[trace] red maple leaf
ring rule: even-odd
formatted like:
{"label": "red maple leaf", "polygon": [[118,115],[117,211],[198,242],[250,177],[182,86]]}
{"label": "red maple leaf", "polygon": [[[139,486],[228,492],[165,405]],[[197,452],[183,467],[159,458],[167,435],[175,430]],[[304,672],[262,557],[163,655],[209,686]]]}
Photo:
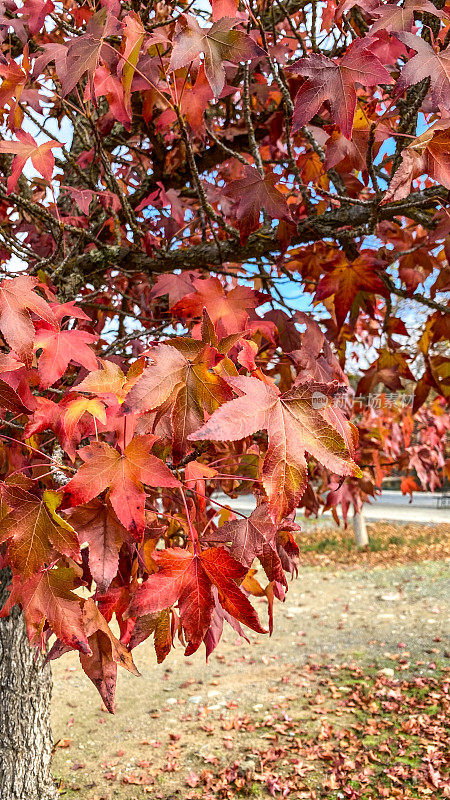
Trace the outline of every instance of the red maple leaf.
{"label": "red maple leaf", "polygon": [[174,39],[174,45],[170,62],[170,70],[176,70],[189,65],[200,53],[204,53],[204,63],[205,73],[215,97],[220,95],[224,87],[225,77],[224,61],[236,63],[265,55],[265,51],[247,34],[234,28],[238,24],[238,20],[225,17],[217,21],[209,28],[201,28],[194,16],[182,14],[179,18],[177,25],[178,31]]}
{"label": "red maple leaf", "polygon": [[[162,662],[171,650],[175,630],[171,623],[174,616],[173,611],[165,610],[160,612],[148,614],[139,617],[135,620],[128,643],[129,650],[131,650],[143,642],[152,634],[154,634],[154,645],[158,663]],[[132,619],[127,621],[133,623]]]}
{"label": "red maple leaf", "polygon": [[78,187],[74,187],[62,185],[61,188],[67,190],[70,195],[72,199],[77,205],[80,210],[87,216],[89,215],[89,210],[90,204],[94,198],[95,194],[92,190]]}
{"label": "red maple leaf", "polygon": [[307,78],[306,82],[301,86],[296,96],[293,120],[293,132],[298,130],[312,119],[325,101],[329,101],[332,119],[339,125],[344,136],[350,140],[351,136],[356,105],[356,94],[355,85],[372,86],[379,83],[390,84],[392,80],[389,73],[370,49],[371,41],[367,38],[353,42],[341,58],[333,60],[319,53],[313,53],[307,57],[299,59],[291,68],[293,72]]}
{"label": "red maple leaf", "polygon": [[368,293],[379,294],[386,296],[388,290],[378,272],[383,264],[369,253],[363,253],[352,262],[344,262],[323,276],[317,287],[315,296],[317,300],[323,300],[331,296],[336,298],[334,303],[337,325],[341,328],[359,293],[364,292],[366,302]]}
{"label": "red maple leaf", "polygon": [[227,185],[224,191],[225,195],[235,200],[233,211],[238,222],[242,242],[245,242],[250,234],[259,227],[260,214],[263,210],[273,219],[283,219],[289,222],[293,221],[287,205],[286,200],[276,186],[278,178],[275,174],[267,173],[263,176],[252,166],[244,166],[244,178],[236,180]]}
{"label": "red maple leaf", "polygon": [[69,510],[65,513],[77,532],[79,541],[82,545],[85,541],[89,548],[89,569],[100,593],[104,593],[117,573],[119,560],[119,552],[123,543],[129,540],[127,529],[122,525],[110,505],[94,498],[90,503]]}
{"label": "red maple leaf", "polygon": [[55,7],[52,0],[25,0],[20,10],[22,17],[26,18],[29,30],[32,35],[38,33],[41,29],[47,16],[53,12]]}
{"label": "red maple leaf", "polygon": [[23,610],[28,636],[31,642],[44,648],[45,641],[44,626],[47,622],[55,635],[68,647],[87,654],[91,653],[83,625],[81,606],[82,600],[71,590],[79,585],[74,569],[65,567],[58,567],[40,572],[21,583],[21,576],[14,576],[9,597],[0,613],[1,617],[7,616],[15,604],[20,604]]}
{"label": "red maple leaf", "polygon": [[106,422],[104,405],[99,399],[90,400],[86,398],[70,395],[57,403],[45,397],[36,396],[36,407],[25,429],[26,439],[44,430],[53,430],[61,445],[73,461],[76,455],[76,447],[84,436],[92,433],[92,416],[101,421]]}
{"label": "red maple leaf", "polygon": [[93,76],[96,69],[98,67],[104,44],[104,39],[116,32],[119,26],[118,20],[109,14],[107,8],[103,7],[92,16],[87,25],[85,34],[73,38],[66,49],[64,61],[60,53],[58,53],[57,73],[61,83],[62,91],[64,96],[71,92],[87,71],[89,77],[92,95],[94,95],[93,86]]}
{"label": "red maple leaf", "polygon": [[128,616],[139,616],[160,611],[178,603],[181,621],[187,641],[186,656],[197,650],[210,626],[214,605],[212,587],[216,586],[221,604],[233,617],[257,632],[265,632],[260,624],[256,613],[245,595],[236,584],[240,583],[248,570],[235,560],[222,548],[210,548],[196,554],[179,548],[173,548],[153,554],[154,559],[159,567],[158,573],[151,574],[138,590],[127,612]]}
{"label": "red maple leaf", "polygon": [[23,363],[17,359],[11,354],[0,354],[0,373],[3,377],[0,380],[0,407],[16,413],[30,413],[35,403],[34,398],[29,389],[27,378],[27,373],[23,366]]}
{"label": "red maple leaf", "polygon": [[296,507],[306,488],[308,471],[305,450],[330,470],[340,475],[359,475],[359,469],[352,459],[348,444],[315,406],[314,399],[316,393],[326,398],[336,390],[328,385],[311,383],[300,384],[281,395],[276,386],[271,386],[255,378],[239,376],[227,379],[231,386],[244,395],[221,406],[201,429],[188,438],[192,440],[233,441],[244,438],[264,429],[268,430],[268,447],[263,466],[262,479],[269,501],[271,514],[275,518],[282,519]]}
{"label": "red maple leaf", "polygon": [[145,504],[145,494],[143,483],[155,487],[176,487],[180,484],[162,461],[149,452],[157,438],[151,434],[144,436],[136,436],[121,453],[104,442],[95,441],[78,451],[81,458],[85,462],[64,489],[73,506],[90,502],[107,488],[110,501],[119,520],[133,535],[140,539],[145,526],[144,508]]}
{"label": "red maple leaf", "polygon": [[7,343],[23,360],[28,367],[31,362],[35,329],[29,313],[31,311],[50,325],[57,327],[57,321],[53,311],[46,301],[33,291],[38,284],[38,280],[32,277],[23,275],[10,280],[3,280],[0,284],[0,329]]}
{"label": "red maple leaf", "polygon": [[48,491],[41,498],[18,487],[5,485],[2,492],[2,501],[11,509],[0,522],[0,542],[8,541],[8,559],[12,566],[26,579],[50,564],[57,556],[58,552],[74,559],[80,558],[79,542],[75,531],[67,522],[56,513],[56,494]]}
{"label": "red maple leaf", "polygon": [[408,47],[415,50],[417,54],[406,63],[395,86],[396,92],[401,93],[408,87],[418,83],[426,78],[430,79],[429,97],[436,109],[440,107],[450,110],[450,46],[439,52],[435,51],[430,44],[420,37],[408,32],[403,32],[395,35]]}
{"label": "red maple leaf", "polygon": [[374,35],[377,31],[384,30],[396,33],[402,31],[410,32],[414,21],[414,16],[415,12],[431,14],[442,19],[442,12],[429,0],[406,0],[402,6],[391,4],[380,5],[370,10],[371,15],[378,18],[370,29],[370,36]]}
{"label": "red maple leaf", "polygon": [[96,68],[93,77],[92,83],[88,83],[85,90],[84,96],[85,100],[106,97],[110,111],[116,121],[121,123],[128,131],[130,127],[131,117],[125,105],[124,89],[121,82],[116,76],[111,74],[108,67],[101,65]]}
{"label": "red maple leaf", "polygon": [[82,330],[60,330],[39,328],[36,333],[34,344],[35,351],[42,351],[39,356],[38,369],[42,388],[48,388],[62,377],[71,361],[81,365],[90,371],[96,369],[98,361],[94,353],[88,345],[93,344],[98,340],[98,336]]}
{"label": "red maple leaf", "polygon": [[325,508],[331,510],[334,519],[337,524],[340,524],[339,515],[336,508],[340,506],[345,527],[347,527],[348,521],[348,513],[352,505],[355,512],[361,511],[363,502],[360,489],[358,482],[350,480],[345,480],[342,484],[328,493],[327,500]]}
{"label": "red maple leaf", "polygon": [[339,165],[338,170],[342,175],[353,170],[362,171],[365,183],[367,180],[367,166],[366,157],[369,138],[372,134],[374,139],[372,147],[373,157],[376,157],[383,142],[391,136],[391,130],[379,122],[370,134],[373,120],[369,118],[357,108],[355,114],[351,140],[346,139],[338,130],[333,130],[330,137],[326,143],[326,158],[324,164],[326,169]]}
{"label": "red maple leaf", "polygon": [[91,654],[80,652],[80,662],[84,671],[97,688],[109,712],[114,714],[114,700],[117,675],[117,665],[122,666],[133,674],[139,676],[139,672],[133,662],[132,655],[126,648],[114,635],[105,619],[92,599],[88,598],[84,603],[82,611],[82,619]]}
{"label": "red maple leaf", "polygon": [[390,391],[395,391],[402,388],[401,378],[410,381],[414,381],[414,377],[408,364],[408,356],[400,351],[392,351],[383,347],[378,357],[369,367],[358,383],[356,391],[356,395],[365,395],[371,392],[379,383],[383,383]]}
{"label": "red maple leaf", "polygon": [[155,280],[149,296],[152,298],[157,298],[168,294],[169,309],[174,306],[188,294],[192,292],[193,286],[192,279],[199,276],[199,272],[190,272],[184,271],[179,274],[169,273],[158,275]]}
{"label": "red maple leaf", "polygon": [[3,108],[8,103],[10,106],[10,117],[14,122],[14,128],[20,128],[23,118],[23,112],[18,105],[27,82],[29,78],[29,62],[24,53],[24,58],[21,66],[12,59],[7,61],[7,63],[0,64],[0,76],[4,79],[0,88],[0,104]]}
{"label": "red maple leaf", "polygon": [[198,71],[195,83],[189,91],[184,92],[181,101],[181,113],[185,116],[187,121],[194,132],[198,133],[204,129],[204,113],[209,103],[213,98],[213,91],[208,80],[204,67],[201,65]]}
{"label": "red maple leaf", "polygon": [[82,418],[87,419],[83,416],[88,413],[93,418],[105,425],[107,421],[105,407],[103,402],[96,398],[88,398],[81,396],[75,396],[65,404],[65,411],[62,420],[62,426],[67,439],[72,442],[74,441],[74,434]]}
{"label": "red maple leaf", "polygon": [[144,365],[143,359],[133,362],[125,376],[118,364],[108,360],[103,359],[99,359],[102,365],[102,369],[95,370],[89,373],[76,387],[78,391],[101,396],[108,402],[112,400],[121,402],[141,375]]}
{"label": "red maple leaf", "polygon": [[188,294],[173,308],[173,312],[187,318],[201,317],[205,307],[211,322],[216,326],[218,337],[225,337],[245,330],[249,319],[249,315],[261,302],[265,296],[261,293],[250,288],[240,285],[230,290],[226,291],[222,284],[216,277],[204,279],[196,279],[192,281],[194,291]]}
{"label": "red maple leaf", "polygon": [[15,157],[12,163],[11,174],[7,182],[7,194],[10,194],[14,189],[26,163],[30,159],[36,170],[42,175],[45,180],[50,181],[52,177],[54,168],[55,160],[52,149],[63,147],[58,141],[51,140],[38,145],[31,135],[25,131],[17,130],[16,135],[19,140],[18,142],[10,141],[0,141],[0,153],[14,153]]}
{"label": "red maple leaf", "polygon": [[30,409],[24,403],[17,392],[4,380],[0,379],[0,407],[17,414],[25,413],[29,413]]}
{"label": "red maple leaf", "polygon": [[188,438],[204,421],[206,412],[210,414],[225,400],[231,397],[229,385],[210,366],[208,358],[210,349],[199,341],[181,340],[174,346],[159,344],[152,352],[153,363],[145,369],[140,378],[127,396],[124,406],[125,411],[147,411],[155,409],[167,402],[170,404],[170,422],[172,431],[173,453],[176,462],[189,446]]}
{"label": "red maple leaf", "polygon": [[[191,78],[191,86],[186,86],[186,76],[183,74],[184,70],[180,70],[176,79],[177,90],[180,96],[180,110],[193,132],[203,134],[205,129],[204,120],[204,113],[209,103],[214,97],[210,84],[207,78],[203,64],[200,64],[196,77],[195,84]],[[169,126],[175,123],[177,119],[175,111],[169,107],[160,115],[158,122],[158,128],[165,126]],[[221,98],[233,92],[232,87],[227,87],[221,93]],[[169,190],[166,195],[169,196],[173,190]]]}
{"label": "red maple leaf", "polygon": [[250,569],[255,558],[259,559],[270,581],[277,581],[283,585],[287,585],[281,562],[276,550],[277,542],[277,527],[271,518],[266,504],[260,504],[247,519],[240,518],[226,523],[216,530],[207,535],[208,540],[211,544],[228,543],[231,556]]}
{"label": "red maple leaf", "polygon": [[412,476],[408,476],[401,479],[401,491],[403,495],[409,494],[410,498],[410,502],[412,502],[413,492],[420,491],[420,489],[415,480]]}
{"label": "red maple leaf", "polygon": [[389,188],[383,199],[383,203],[404,199],[409,195],[412,181],[421,175],[426,174],[450,190],[450,120],[443,120],[435,123],[426,131],[411,142],[402,152],[402,160],[390,183]]}

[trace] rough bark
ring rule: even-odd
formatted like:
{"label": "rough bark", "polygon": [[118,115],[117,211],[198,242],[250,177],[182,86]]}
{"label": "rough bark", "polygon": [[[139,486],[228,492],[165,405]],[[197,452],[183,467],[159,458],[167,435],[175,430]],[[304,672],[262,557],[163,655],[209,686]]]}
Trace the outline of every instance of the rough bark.
{"label": "rough bark", "polygon": [[[0,800],[54,800],[58,795],[51,776],[50,766],[52,745],[50,724],[51,674],[49,665],[45,666],[43,657],[29,645],[22,613],[16,606],[7,618],[0,621]],[[0,570],[0,609],[6,600],[6,586],[9,580],[7,570]]]}
{"label": "rough bark", "polygon": [[[244,262],[252,258],[273,257],[282,251],[283,247],[278,238],[277,229],[270,228],[258,231],[250,236],[244,246],[238,238],[221,241],[219,250],[215,241],[168,250],[158,248],[150,255],[139,249],[110,245],[92,249],[67,261],[64,275],[77,271],[86,278],[95,279],[96,273],[101,280],[104,271],[112,266],[127,270],[142,271],[151,274],[171,272],[176,269],[186,270],[219,266],[226,262]],[[307,244],[327,238],[336,238],[337,234],[377,221],[389,220],[440,205],[449,192],[444,187],[434,186],[422,191],[413,193],[405,200],[386,204],[376,208],[375,217],[373,205],[369,203],[349,205],[311,217],[299,224],[290,241],[290,245]],[[4,193],[0,187],[0,197]]]}

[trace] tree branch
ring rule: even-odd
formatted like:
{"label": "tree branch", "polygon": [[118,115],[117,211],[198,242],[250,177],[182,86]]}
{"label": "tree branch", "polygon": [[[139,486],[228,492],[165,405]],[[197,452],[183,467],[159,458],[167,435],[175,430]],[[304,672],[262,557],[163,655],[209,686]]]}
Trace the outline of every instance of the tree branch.
{"label": "tree branch", "polygon": [[[215,241],[211,241],[202,244],[178,248],[170,251],[156,250],[152,256],[141,251],[116,246],[105,247],[101,250],[92,249],[68,263],[68,270],[75,269],[88,277],[114,266],[128,272],[141,271],[151,274],[171,272],[175,270],[207,269],[216,266],[222,266]],[[291,245],[306,244],[328,238],[336,240],[345,229],[353,230],[373,221],[373,207],[369,204],[344,205],[336,210],[328,211],[321,215],[309,217],[298,226],[296,234],[291,238]],[[223,262],[244,262],[282,252],[276,228],[263,228],[251,235],[243,246],[238,240],[221,241],[221,255]],[[445,201],[449,191],[441,186],[436,186],[414,193],[404,200],[378,207],[377,212],[378,221],[395,219],[396,217],[407,216],[410,209],[418,209],[435,208]]]}

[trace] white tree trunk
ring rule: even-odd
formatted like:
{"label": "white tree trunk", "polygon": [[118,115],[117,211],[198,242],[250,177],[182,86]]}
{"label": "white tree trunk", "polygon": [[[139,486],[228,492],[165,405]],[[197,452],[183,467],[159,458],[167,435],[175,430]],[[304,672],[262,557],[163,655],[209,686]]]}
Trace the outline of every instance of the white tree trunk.
{"label": "white tree trunk", "polygon": [[364,517],[363,509],[355,513],[353,519],[353,524],[356,544],[358,548],[362,548],[367,546],[369,542],[368,537],[365,518]]}

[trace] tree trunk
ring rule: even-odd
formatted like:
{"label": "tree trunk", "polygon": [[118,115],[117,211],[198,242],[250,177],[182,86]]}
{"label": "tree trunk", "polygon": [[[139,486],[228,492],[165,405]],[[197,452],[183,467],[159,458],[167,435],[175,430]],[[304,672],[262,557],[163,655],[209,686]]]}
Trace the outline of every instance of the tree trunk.
{"label": "tree trunk", "polygon": [[366,547],[369,543],[366,525],[366,522],[364,517],[363,508],[361,510],[355,513],[353,519],[353,524],[356,544],[358,548]]}
{"label": "tree trunk", "polygon": [[[7,618],[0,620],[0,800],[54,800],[57,796],[50,769],[52,742],[50,726],[51,677],[50,666],[44,666],[44,657],[29,645],[22,613],[16,606]],[[0,570],[0,609],[7,598],[6,587],[9,581],[8,570]]]}

